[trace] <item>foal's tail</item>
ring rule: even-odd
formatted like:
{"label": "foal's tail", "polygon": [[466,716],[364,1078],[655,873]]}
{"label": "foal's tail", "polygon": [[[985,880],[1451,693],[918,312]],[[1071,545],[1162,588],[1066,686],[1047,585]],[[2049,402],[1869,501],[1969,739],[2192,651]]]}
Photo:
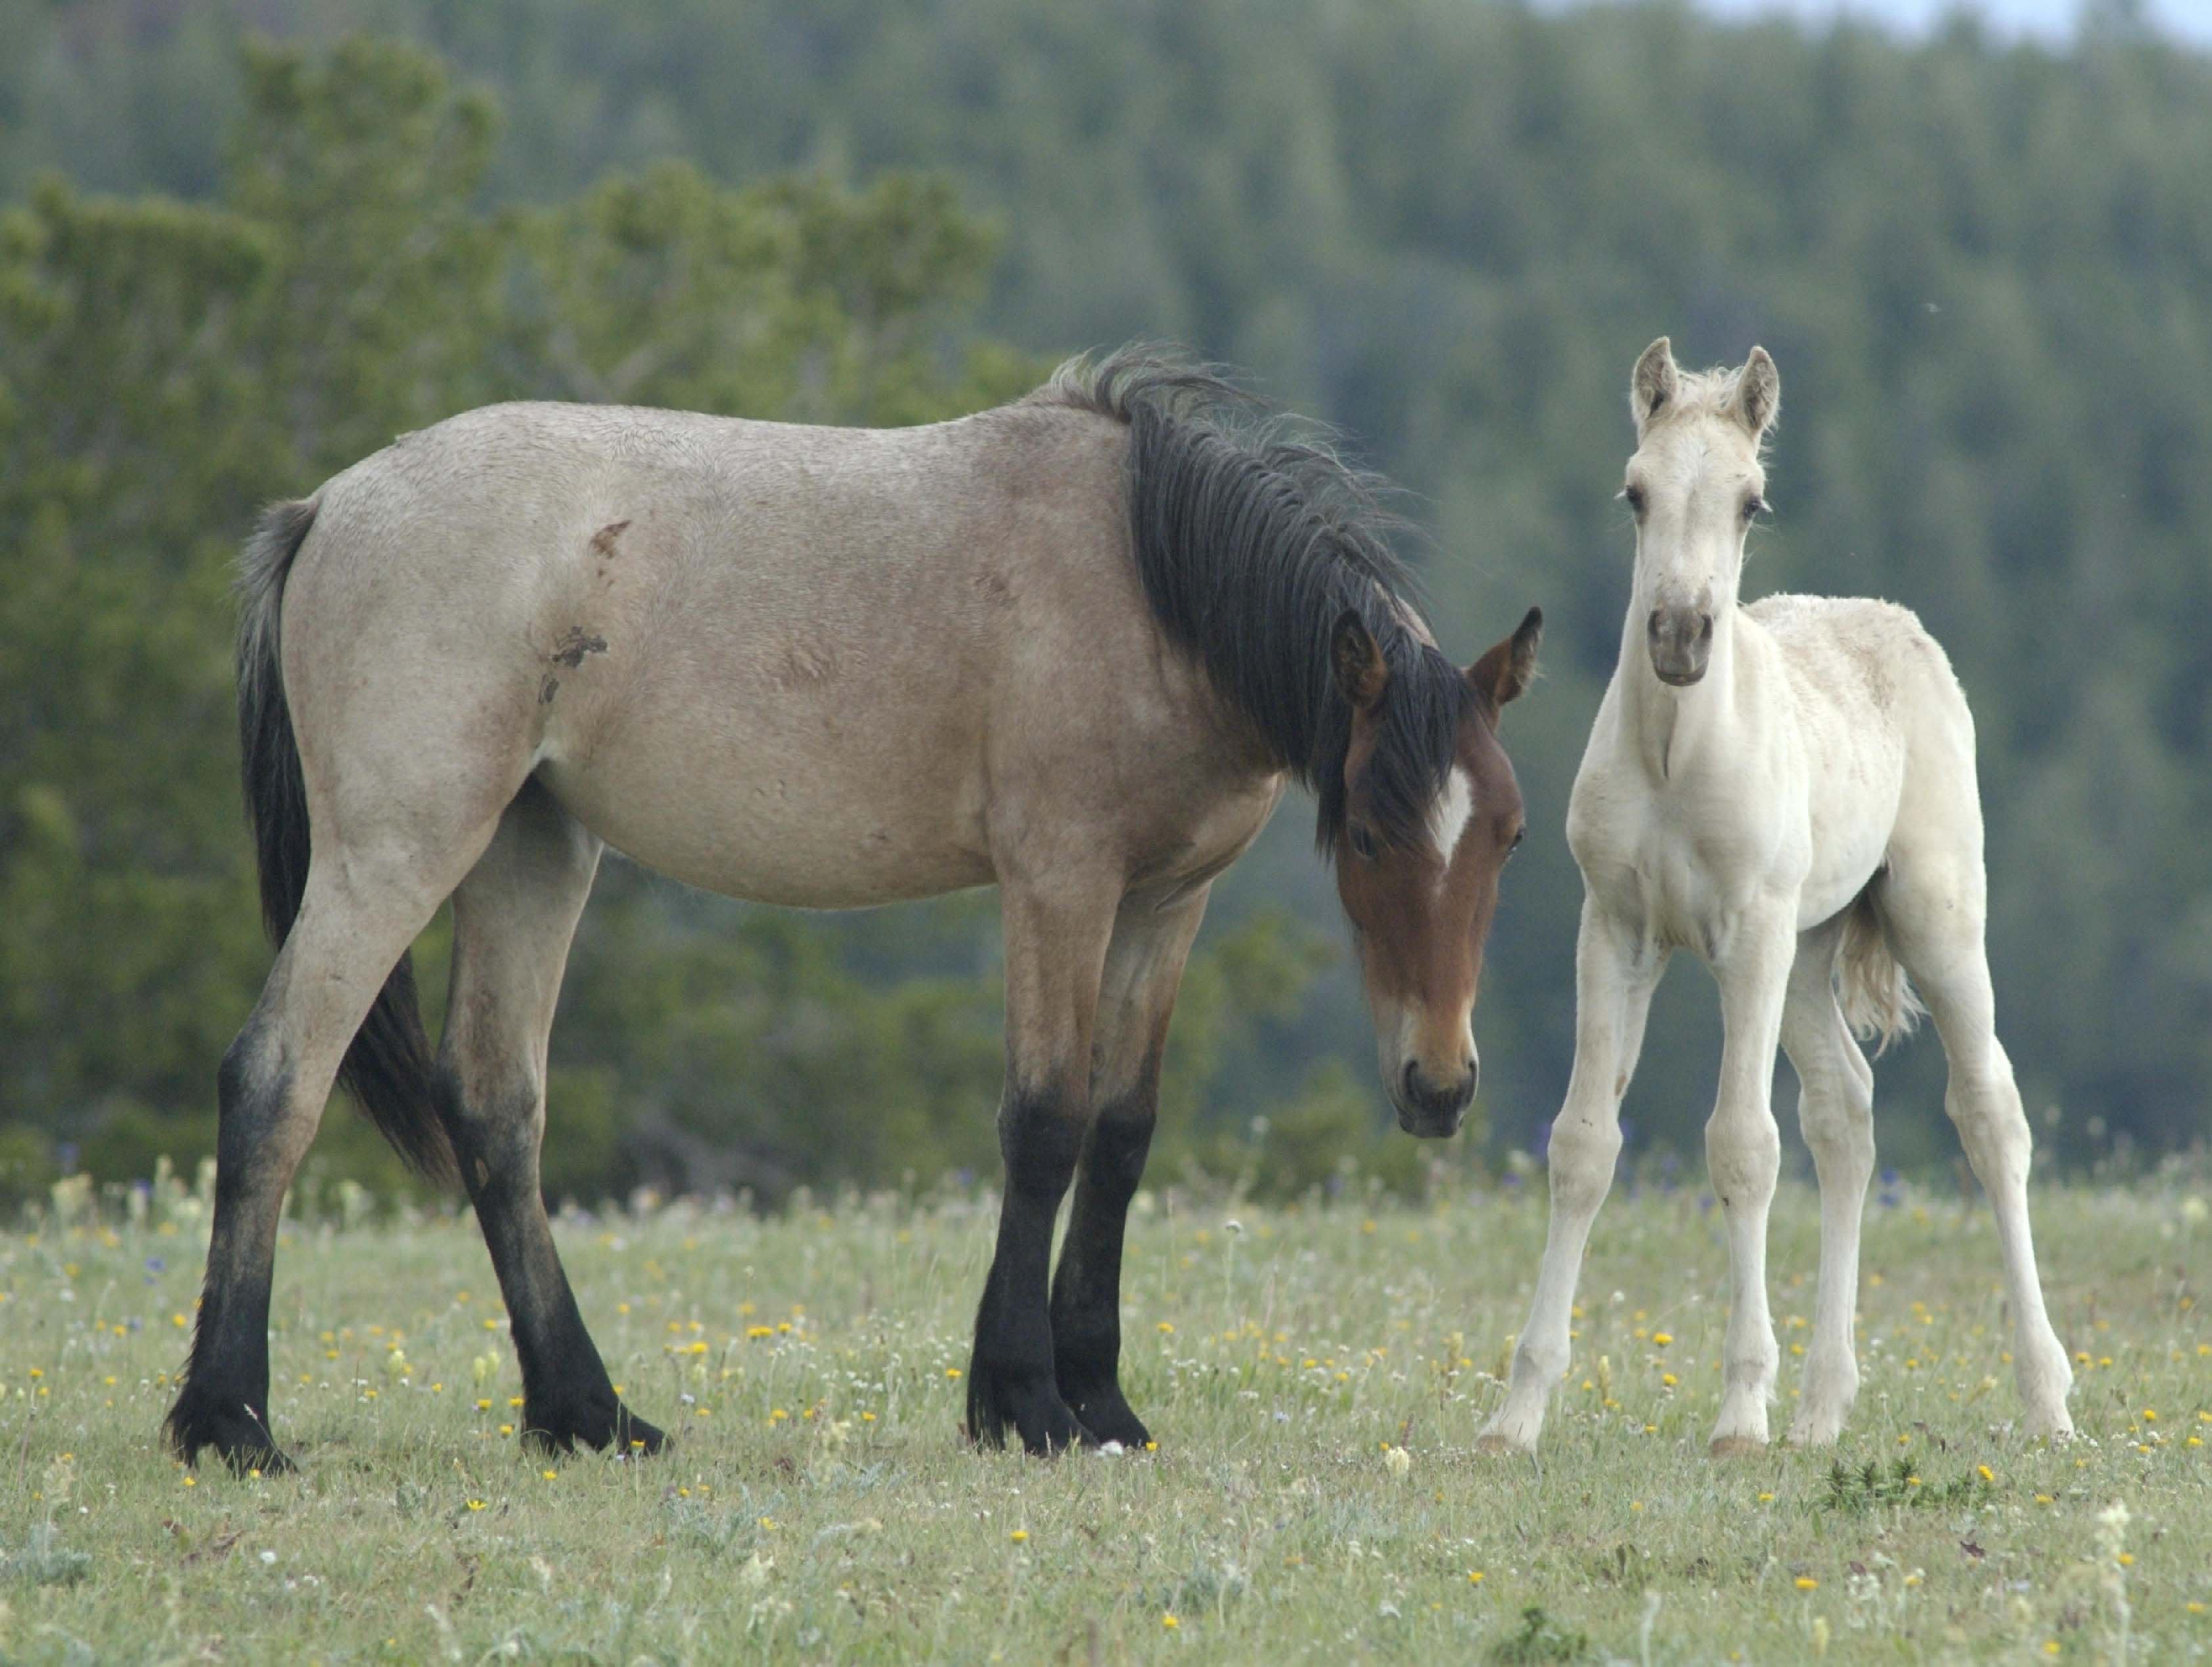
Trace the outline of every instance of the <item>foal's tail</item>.
{"label": "foal's tail", "polygon": [[1897,1039],[1910,1034],[1927,1011],[1891,949],[1879,911],[1877,894],[1881,882],[1878,876],[1856,899],[1847,911],[1838,961],[1841,1004],[1846,1022],[1862,1040],[1876,1041],[1877,1058]]}
{"label": "foal's tail", "polygon": [[[297,917],[307,885],[311,852],[305,782],[281,670],[281,612],[289,567],[314,523],[319,504],[311,499],[272,504],[240,557],[238,579],[241,612],[236,658],[244,801],[255,841],[264,919],[272,940],[282,946]],[[409,1165],[430,1179],[448,1179],[454,1172],[453,1155],[432,1098],[432,1053],[421,1020],[410,954],[403,954],[346,1052],[338,1079]]]}

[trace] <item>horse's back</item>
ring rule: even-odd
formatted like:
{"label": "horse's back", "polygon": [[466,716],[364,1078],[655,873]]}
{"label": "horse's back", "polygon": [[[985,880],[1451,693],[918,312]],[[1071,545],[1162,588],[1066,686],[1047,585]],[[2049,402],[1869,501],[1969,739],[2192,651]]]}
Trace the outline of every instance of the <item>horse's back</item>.
{"label": "horse's back", "polygon": [[585,824],[641,861],[693,882],[766,900],[846,906],[934,893],[992,878],[992,805],[1017,780],[1094,828],[1128,792],[1100,762],[1142,751],[1131,725],[1188,730],[1191,693],[1168,674],[1127,546],[1125,427],[1091,412],[1034,401],[922,428],[868,430],[755,422],[655,410],[537,404],[487,407],[406,437],[328,483],[285,606],[289,682],[301,671],[310,723],[428,736],[468,713],[479,774],[532,770]]}

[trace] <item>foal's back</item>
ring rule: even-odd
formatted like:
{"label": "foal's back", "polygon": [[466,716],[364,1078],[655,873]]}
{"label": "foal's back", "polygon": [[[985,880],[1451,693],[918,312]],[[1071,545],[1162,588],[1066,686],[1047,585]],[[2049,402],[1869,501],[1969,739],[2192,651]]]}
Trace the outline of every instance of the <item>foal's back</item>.
{"label": "foal's back", "polygon": [[1972,717],[1945,652],[1910,609],[1883,600],[1782,594],[1747,605],[1744,615],[1766,635],[1784,672],[1807,763],[1814,858],[1802,920],[1808,925],[1850,901],[1874,871],[1893,858],[1896,840],[1916,839],[1933,816],[1948,841],[1966,838],[1978,854],[1981,835]]}

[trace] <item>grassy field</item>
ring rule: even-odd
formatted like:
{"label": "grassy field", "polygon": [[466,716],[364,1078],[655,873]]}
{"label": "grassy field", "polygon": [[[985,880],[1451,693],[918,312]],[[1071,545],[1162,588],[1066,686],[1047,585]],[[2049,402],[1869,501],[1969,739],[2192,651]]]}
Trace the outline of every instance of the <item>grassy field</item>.
{"label": "grassy field", "polygon": [[[1619,1191],[1597,1229],[1571,1371],[1537,1466],[1473,1453],[1533,1276],[1543,1225],[1540,1185],[1462,1192],[1419,1212],[1354,1203],[1285,1211],[1146,1196],[1133,1232],[1124,1379],[1159,1439],[1156,1453],[1042,1462],[969,1452],[957,1437],[969,1319],[991,1231],[985,1203],[848,1203],[766,1220],[680,1207],[563,1222],[563,1251],[617,1381],[679,1445],[649,1463],[531,1455],[512,1437],[519,1384],[488,1264],[468,1218],[290,1223],[276,1283],[273,1421],[304,1473],[282,1480],[186,1473],[156,1445],[201,1269],[204,1202],[174,1187],[127,1213],[78,1206],[0,1239],[0,1660],[1626,1660],[2200,1659],[2212,1650],[2212,1322],[2192,1295],[2212,1243],[2197,1183],[2044,1191],[2037,1203],[2055,1320],[2077,1360],[2077,1442],[2055,1449],[2017,1440],[1993,1230],[1980,1203],[1907,1191],[1870,1203],[1860,1343],[1865,1380],[1838,1488],[1826,1453],[1709,1460],[1727,1275],[1716,1213],[1696,1191]],[[1808,1193],[1786,1188],[1775,1212],[1776,1303],[1788,1373],[1811,1308],[1815,1215]]]}

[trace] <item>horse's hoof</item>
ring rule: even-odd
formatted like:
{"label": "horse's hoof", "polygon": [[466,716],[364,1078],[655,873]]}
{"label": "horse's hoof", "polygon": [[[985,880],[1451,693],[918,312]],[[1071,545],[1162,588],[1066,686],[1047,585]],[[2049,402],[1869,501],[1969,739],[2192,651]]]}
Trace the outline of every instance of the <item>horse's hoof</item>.
{"label": "horse's hoof", "polygon": [[625,1407],[617,1420],[617,1448],[619,1456],[639,1458],[655,1457],[670,1446],[670,1440],[661,1429],[629,1413]]}
{"label": "horse's hoof", "polygon": [[1534,1446],[1504,1433],[1492,1432],[1480,1435],[1475,1444],[1475,1451],[1481,1455],[1515,1457],[1525,1456],[1534,1452]]}
{"label": "horse's hoof", "polygon": [[165,1427],[169,1446],[189,1465],[197,1465],[201,1452],[210,1448],[237,1476],[283,1475],[295,1470],[292,1461],[275,1446],[264,1422],[241,1402],[232,1406],[226,1397],[203,1396],[188,1387],[171,1412]]}
{"label": "horse's hoof", "polygon": [[1029,1454],[1047,1457],[1070,1448],[1092,1443],[1094,1439],[1060,1395],[1050,1375],[1011,1374],[979,1367],[970,1370],[968,1429],[969,1440],[980,1447],[998,1448],[1005,1446],[1007,1427],[1012,1426]]}
{"label": "horse's hoof", "polygon": [[1064,1401],[1091,1442],[1100,1446],[1116,1442],[1125,1450],[1143,1451],[1152,1441],[1148,1430],[1127,1404],[1118,1386],[1109,1385],[1104,1389],[1089,1393],[1063,1394]]}
{"label": "horse's hoof", "polygon": [[1097,1445],[1092,1434],[1054,1391],[1016,1415],[1014,1421],[1026,1452],[1034,1457],[1052,1457],[1074,1447]]}
{"label": "horse's hoof", "polygon": [[1715,1437],[1709,1445],[1709,1456],[1717,1459],[1761,1455],[1768,1451],[1768,1443],[1758,1438],[1746,1435],[1729,1435]]}
{"label": "horse's hoof", "polygon": [[665,1433],[631,1413],[618,1399],[594,1399],[525,1408],[524,1441],[539,1451],[570,1454],[580,1446],[601,1451],[612,1447],[620,1456],[650,1457],[669,1445]]}

